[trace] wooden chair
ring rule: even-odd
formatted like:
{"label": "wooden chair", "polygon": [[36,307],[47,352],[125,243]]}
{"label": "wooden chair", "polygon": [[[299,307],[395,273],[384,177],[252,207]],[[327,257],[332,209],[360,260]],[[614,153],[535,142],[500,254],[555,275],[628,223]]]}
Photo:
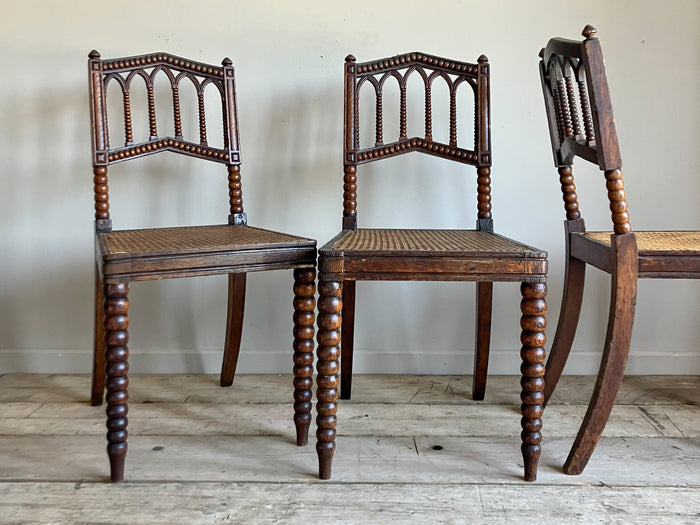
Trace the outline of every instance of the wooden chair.
{"label": "wooden chair", "polygon": [[[248,226],[243,206],[240,172],[239,130],[236,107],[234,68],[230,59],[224,59],[220,68],[163,53],[103,60],[96,50],[89,54],[89,76],[95,204],[96,266],[95,329],[92,405],[101,405],[106,385],[107,395],[107,435],[112,481],[123,480],[125,454],[127,450],[128,297],[129,286],[132,281],[228,274],[228,311],[221,384],[228,387],[233,381],[240,347],[246,286],[246,272],[283,269],[294,269],[294,402],[297,444],[306,445],[310,418],[312,392],[316,241]],[[223,164],[227,167],[230,210],[227,224],[203,226],[113,231],[109,208],[108,165],[168,151]],[[123,106],[124,142],[110,141],[108,126],[107,86],[110,82],[121,87]],[[132,122],[131,86],[134,82],[145,83],[149,129],[144,131],[145,140],[135,143]],[[204,93],[214,93],[223,117],[223,147],[209,146],[207,139],[207,117]],[[198,110],[199,137],[184,137],[180,89],[185,85],[197,97],[192,103]],[[171,89],[165,91],[173,109],[172,124],[167,126],[163,115],[156,119],[156,99],[164,94],[154,88],[156,78],[164,79]],[[162,132],[167,127],[174,130],[172,136]]]}
{"label": "wooden chair", "polygon": [[[540,70],[555,164],[558,170],[565,208],[566,262],[565,282],[561,312],[545,376],[545,403],[549,400],[561,375],[573,342],[581,309],[586,267],[589,264],[611,274],[611,299],[607,331],[598,378],[588,409],[564,467],[566,474],[579,474],[584,470],[603,431],[623,377],[630,345],[635,309],[638,278],[700,278],[700,233],[696,231],[655,231],[633,232],[630,224],[621,170],[622,164],[601,47],[594,28],[589,25],[583,29],[583,42],[553,38],[541,52]],[[575,156],[598,165],[604,173],[612,218],[613,232],[587,232],[580,211],[572,170]]]}
{"label": "wooden chair", "polygon": [[[491,212],[491,159],[489,93],[489,63],[484,55],[475,65],[418,53],[409,54],[358,64],[353,56],[346,57],[345,76],[344,185],[342,231],[319,250],[319,299],[317,365],[318,452],[321,478],[329,479],[335,447],[339,360],[342,351],[341,398],[351,398],[351,384],[356,280],[437,281],[472,281],[477,283],[476,347],[473,397],[483,399],[486,379],[490,336],[492,284],[497,281],[522,282],[522,370],[523,452],[525,460],[525,480],[535,480],[540,447],[540,435],[543,394],[547,261],[545,252],[495,234]],[[478,195],[476,230],[398,229],[359,229],[357,223],[357,166],[410,152],[421,152],[476,167]],[[376,145],[362,149],[359,143],[359,90],[363,87],[374,90],[376,97]],[[425,90],[418,103],[424,110],[425,132],[423,137],[407,137],[407,81],[412,74],[422,79]],[[432,88],[437,79],[446,83],[449,93],[449,143],[442,143],[433,139],[432,101],[435,94]],[[383,85],[393,77],[398,83],[400,93],[399,136],[386,141],[383,135]],[[473,144],[457,142],[457,89],[473,91],[475,140]]]}

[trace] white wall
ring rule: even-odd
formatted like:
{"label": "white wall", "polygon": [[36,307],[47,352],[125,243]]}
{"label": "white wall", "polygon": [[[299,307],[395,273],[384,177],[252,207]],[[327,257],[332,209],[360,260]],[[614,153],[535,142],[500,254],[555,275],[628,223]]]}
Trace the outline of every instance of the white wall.
{"label": "white wall", "polygon": [[[229,55],[237,68],[245,203],[251,224],[311,236],[322,244],[339,230],[341,210],[342,64],[348,52],[363,61],[410,51],[421,51],[472,62],[483,52],[492,62],[493,208],[497,231],[547,250],[550,254],[549,333],[552,337],[558,315],[563,269],[563,209],[546,131],[537,68],[539,51],[551,35],[578,38],[586,22],[597,26],[606,56],[625,166],[625,178],[633,228],[699,228],[700,162],[700,3],[695,0],[591,0],[584,3],[544,1],[329,2],[264,0],[246,1],[3,1],[0,22],[0,181],[0,371],[88,372],[91,360],[93,269],[93,211],[86,67],[87,52],[96,47],[105,58],[163,51],[217,64]],[[474,312],[472,283],[359,283],[356,371],[466,373],[471,370]],[[226,277],[134,284],[131,293],[131,371],[217,372],[224,338]],[[160,156],[143,161],[150,178],[126,174],[133,163],[111,169],[112,211],[116,228],[226,221],[226,179],[219,165],[196,175],[195,164],[179,156]],[[629,373],[700,373],[699,286],[697,281],[641,282]],[[462,177],[443,174],[444,160],[418,156],[414,169],[403,158],[394,163],[393,185],[414,184],[396,208],[362,190],[387,186],[360,172],[360,220],[362,225],[423,225],[472,228],[474,217],[474,172]],[[245,372],[288,372],[291,362],[291,272],[250,275],[240,371]],[[590,272],[581,325],[568,373],[594,372],[604,335],[609,280],[595,270]],[[495,289],[492,372],[519,373],[519,292],[516,284],[500,284]],[[607,228],[609,220],[602,178],[594,168],[577,169],[582,209],[590,228]],[[178,194],[164,185],[172,180],[183,191]],[[438,196],[426,208],[422,195]]]}

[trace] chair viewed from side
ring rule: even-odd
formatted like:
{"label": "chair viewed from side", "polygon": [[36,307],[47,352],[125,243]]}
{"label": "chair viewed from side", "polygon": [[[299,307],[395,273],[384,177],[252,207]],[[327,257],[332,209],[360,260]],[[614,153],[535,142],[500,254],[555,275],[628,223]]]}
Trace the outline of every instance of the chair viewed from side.
{"label": "chair viewed from side", "polygon": [[[611,299],[607,329],[600,368],[588,410],[564,466],[564,471],[569,474],[580,474],[588,463],[607,422],[623,377],[629,351],[635,312],[638,278],[700,278],[700,234],[696,231],[632,231],[622,176],[622,163],[603,56],[596,29],[589,25],[583,29],[583,42],[552,37],[541,52],[540,71],[554,160],[559,174],[565,209],[566,265],[564,290],[560,316],[545,374],[545,403],[551,398],[568,357],[576,331],[582,304],[586,266],[591,265],[611,275]],[[597,165],[605,177],[613,231],[587,232],[579,205],[572,168],[575,156]]]}
{"label": "chair viewed from side", "polygon": [[[97,51],[91,51],[88,60],[95,210],[96,285],[95,290],[95,328],[92,405],[101,405],[106,387],[108,452],[113,482],[123,479],[127,442],[129,288],[130,282],[222,274],[228,274],[228,314],[220,384],[227,387],[233,383],[241,341],[247,272],[284,269],[294,269],[294,416],[298,445],[306,444],[311,415],[314,332],[316,241],[309,239],[248,226],[243,206],[239,139],[234,70],[231,59],[224,59],[221,68],[162,53],[103,60]],[[108,169],[110,165],[166,151],[182,154],[204,161],[224,164],[228,173],[228,196],[230,211],[227,223],[217,225],[123,230],[113,230],[109,204]],[[222,131],[220,123],[214,130],[205,107],[205,92],[215,100],[223,120],[223,140],[220,146],[210,145],[207,137]],[[192,96],[191,104],[198,119],[190,128],[198,128],[197,137],[188,136],[183,107],[186,95]],[[132,89],[138,82],[148,101],[140,105],[131,102]],[[108,123],[123,122],[124,136],[110,136]],[[110,84],[121,96],[117,104],[106,104]],[[148,130],[134,129],[136,111],[141,111]],[[172,108],[172,114],[155,114],[164,104]]]}
{"label": "chair viewed from side", "polygon": [[[494,233],[491,206],[490,65],[483,54],[474,65],[416,52],[359,64],[352,55],[346,58],[344,78],[344,181],[342,231],[319,250],[319,299],[317,365],[317,444],[320,478],[329,479],[335,450],[337,398],[340,371],[340,398],[349,399],[351,395],[356,280],[397,281],[471,281],[476,283],[476,335],[473,398],[484,399],[490,338],[493,282],[508,281],[521,283],[522,339],[522,450],[525,461],[525,480],[535,480],[540,452],[544,365],[547,257],[545,252]],[[379,161],[413,152],[420,152],[476,168],[476,229],[371,229],[358,227],[358,165]],[[373,91],[376,104],[374,108],[375,137],[372,146],[360,147],[360,94],[361,89]],[[390,137],[384,126],[386,105],[383,88],[390,83],[398,86],[397,136]],[[458,137],[459,90],[466,90],[473,100],[466,126],[474,130],[474,142]],[[407,122],[410,108],[416,103],[425,125],[421,136],[409,136]],[[446,92],[448,97],[449,117],[443,122],[434,119],[432,108],[435,98]],[[424,90],[415,100],[407,86],[411,77],[417,77]],[[432,137],[440,124],[450,139],[441,142]],[[454,188],[446,187],[438,190],[447,199],[453,196]],[[419,184],[431,185],[430,174],[425,174]],[[439,83],[444,83],[445,89],[432,89]]]}

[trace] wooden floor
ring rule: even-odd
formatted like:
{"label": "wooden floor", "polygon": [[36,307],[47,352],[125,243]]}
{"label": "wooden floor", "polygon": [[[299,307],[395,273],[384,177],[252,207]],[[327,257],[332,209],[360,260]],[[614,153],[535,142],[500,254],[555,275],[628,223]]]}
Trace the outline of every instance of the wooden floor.
{"label": "wooden floor", "polygon": [[82,375],[9,375],[0,376],[0,523],[132,523],[136,524],[261,523],[458,523],[667,524],[700,523],[700,377],[627,377],[604,435],[585,473],[569,477],[560,471],[587,404],[594,377],[564,377],[544,415],[543,443],[538,482],[526,483],[521,479],[519,377],[490,377],[485,402],[471,402],[471,377],[356,375],[353,400],[340,404],[333,480],[319,481],[314,445],[295,447],[291,414],[291,376],[253,375],[237,377],[232,388],[220,388],[215,376],[131,376],[129,437],[126,482],[109,484],[103,408],[89,406],[89,377]]}

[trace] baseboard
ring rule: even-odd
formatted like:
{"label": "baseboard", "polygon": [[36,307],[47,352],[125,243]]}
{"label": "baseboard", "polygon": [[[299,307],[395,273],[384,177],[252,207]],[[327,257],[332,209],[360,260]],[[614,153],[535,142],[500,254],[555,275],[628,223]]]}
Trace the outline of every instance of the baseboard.
{"label": "baseboard", "polygon": [[[375,351],[356,349],[354,361],[354,372],[359,373],[448,374],[472,374],[473,352],[467,351],[413,353],[381,350]],[[0,349],[0,373],[87,373],[91,371],[92,357],[88,350],[26,350]],[[130,359],[131,373],[219,373],[222,355],[220,350],[207,349],[199,351],[150,351],[146,353],[132,352]],[[675,351],[666,353],[656,352],[631,352],[625,373],[629,375],[700,375],[700,351]],[[238,373],[288,373],[292,365],[291,350],[287,352],[276,350],[253,351],[242,349],[239,361]],[[521,361],[517,350],[491,350],[489,373],[500,375],[519,375]],[[571,375],[589,375],[597,373],[600,362],[600,352],[573,351],[564,373]]]}

